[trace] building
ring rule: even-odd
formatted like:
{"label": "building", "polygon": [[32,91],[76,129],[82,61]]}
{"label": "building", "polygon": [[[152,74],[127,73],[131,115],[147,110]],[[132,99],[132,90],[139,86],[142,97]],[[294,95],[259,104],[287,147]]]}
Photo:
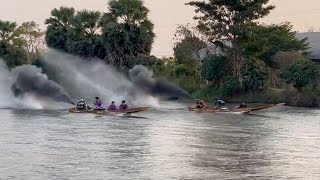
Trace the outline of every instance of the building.
{"label": "building", "polygon": [[311,50],[309,50],[311,54],[310,55],[310,59],[317,62],[320,62],[320,32],[307,32],[303,33],[297,33],[296,36],[297,38],[301,40],[301,39],[308,38],[307,42],[309,43],[310,49]]}
{"label": "building", "polygon": [[[310,58],[312,61],[319,62],[320,64],[320,32],[306,32],[304,33],[297,33],[296,36],[299,40],[301,40],[305,38],[307,38],[307,42],[309,43],[310,49],[309,48],[310,54]],[[209,55],[216,54],[222,54],[221,50],[215,46],[213,45],[211,45],[207,47],[199,50],[197,53],[198,58],[201,62],[202,61]],[[230,45],[230,43],[226,44],[229,45]]]}

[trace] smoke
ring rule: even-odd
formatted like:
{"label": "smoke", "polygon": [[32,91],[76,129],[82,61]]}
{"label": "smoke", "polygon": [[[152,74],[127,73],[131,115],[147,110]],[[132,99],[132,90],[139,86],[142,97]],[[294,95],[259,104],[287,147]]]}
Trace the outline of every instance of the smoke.
{"label": "smoke", "polygon": [[141,65],[135,65],[134,68],[129,71],[130,80],[138,87],[144,90],[145,91],[150,93],[154,95],[166,95],[180,97],[191,97],[191,95],[186,91],[173,83],[170,82],[164,79],[155,79],[153,76],[153,72],[145,67]]}
{"label": "smoke", "polygon": [[[55,108],[52,102],[48,103],[50,99],[48,99],[48,93],[39,93],[39,89],[44,88],[40,86],[34,86],[34,84],[39,82],[44,85],[48,85],[45,90],[52,94],[56,94],[56,99],[59,99],[61,101],[67,101],[67,98],[63,97],[65,94],[61,96],[61,100],[57,93],[53,91],[48,83],[45,75],[40,73],[42,71],[33,66],[27,65],[20,67],[15,68],[10,71],[3,60],[0,59],[0,108],[15,108],[32,109]],[[41,78],[33,78],[37,75],[31,75],[35,73]],[[57,86],[54,90],[58,90]],[[50,82],[50,84],[54,82]]]}
{"label": "smoke", "polygon": [[164,95],[190,97],[187,92],[174,84],[169,82],[164,79],[157,79],[153,78],[153,72],[143,66],[139,65],[130,70],[129,74],[129,78],[104,62],[96,59],[88,60],[84,60],[78,57],[56,51],[51,49],[43,54],[43,61],[44,65],[43,69],[44,75],[42,69],[29,65],[20,66],[9,71],[4,62],[0,61],[0,108],[6,107],[19,108],[38,108],[36,109],[48,108],[50,103],[55,108],[57,104],[53,102],[62,102],[73,103],[72,99],[85,99],[90,103],[94,101],[94,97],[98,96],[105,102],[115,101],[119,104],[122,100],[126,100],[130,106],[149,106],[156,107],[159,105],[157,97]]}
{"label": "smoke", "polygon": [[10,85],[11,86],[10,82],[12,82],[10,77],[10,73],[6,65],[3,60],[0,59],[0,107],[3,108],[11,108],[13,107],[15,103],[12,101],[13,95],[10,89]]}
{"label": "smoke", "polygon": [[130,106],[158,106],[158,99],[142,91],[133,84],[126,76],[104,62],[98,59],[84,60],[78,57],[63,53],[51,49],[43,55],[45,65],[44,69],[49,78],[53,80],[63,87],[70,94],[72,98],[80,99],[84,99],[92,102],[97,95],[105,102],[115,101],[119,103],[123,100],[127,101]]}
{"label": "smoke", "polygon": [[42,71],[41,69],[34,66],[27,65],[23,65],[23,66],[16,67],[16,68],[12,70],[13,82],[14,82],[11,88],[13,92],[16,97],[22,97],[26,94],[33,94],[33,95],[42,97],[46,98],[50,98],[58,102],[66,102],[72,104],[73,104],[73,102],[65,90],[55,82],[51,80],[50,79],[49,81],[47,76],[40,71]]}

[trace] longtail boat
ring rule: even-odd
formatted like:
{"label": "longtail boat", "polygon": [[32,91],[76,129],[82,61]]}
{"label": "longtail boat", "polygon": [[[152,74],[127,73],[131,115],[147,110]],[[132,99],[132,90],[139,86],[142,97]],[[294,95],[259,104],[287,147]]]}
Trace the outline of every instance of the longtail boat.
{"label": "longtail boat", "polygon": [[275,106],[274,104],[269,104],[267,105],[263,105],[250,107],[242,108],[236,108],[232,109],[226,108],[218,108],[212,107],[202,108],[188,107],[189,112],[190,111],[197,112],[216,113],[222,112],[231,113],[246,113],[250,112],[264,109],[269,108]]}
{"label": "longtail boat", "polygon": [[70,113],[85,113],[102,114],[128,114],[141,112],[149,110],[148,109],[147,107],[143,107],[131,108],[123,110],[111,110],[109,111],[105,109],[92,109],[84,110],[80,110],[75,107],[71,108],[69,110]]}

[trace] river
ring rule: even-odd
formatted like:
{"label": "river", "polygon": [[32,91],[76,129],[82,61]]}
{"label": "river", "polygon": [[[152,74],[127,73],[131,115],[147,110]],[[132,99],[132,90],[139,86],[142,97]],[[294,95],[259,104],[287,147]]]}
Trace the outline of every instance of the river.
{"label": "river", "polygon": [[78,180],[133,179],[250,179],[320,179],[320,110],[278,106],[268,109],[255,112],[249,115],[237,114],[217,114],[193,113],[186,110],[187,104],[162,102],[160,108],[152,109],[148,112],[135,114],[134,116],[101,116],[90,114],[71,114],[64,110],[28,110],[0,109],[0,179],[18,179],[39,180],[52,179],[63,180],[74,179]]}

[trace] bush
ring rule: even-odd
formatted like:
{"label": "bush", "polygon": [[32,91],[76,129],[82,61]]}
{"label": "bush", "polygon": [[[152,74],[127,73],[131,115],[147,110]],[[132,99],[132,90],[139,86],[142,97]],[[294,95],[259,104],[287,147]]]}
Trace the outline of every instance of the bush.
{"label": "bush", "polygon": [[219,94],[224,97],[231,96],[234,94],[239,87],[240,85],[239,81],[237,77],[227,76],[229,77],[224,78],[219,88]]}
{"label": "bush", "polygon": [[199,85],[197,83],[194,79],[186,78],[179,78],[176,80],[178,85],[182,87],[184,89],[191,94],[198,90],[199,89]]}
{"label": "bush", "polygon": [[264,63],[261,60],[257,59],[247,59],[242,69],[242,81],[244,89],[247,91],[253,90],[254,91],[262,88],[265,86],[267,79],[266,67]]}
{"label": "bush", "polygon": [[226,59],[224,56],[220,56],[214,55],[215,56],[210,56],[204,60],[204,63],[202,67],[202,75],[205,80],[219,82],[226,74],[227,65]]}
{"label": "bush", "polygon": [[215,97],[217,97],[219,93],[217,89],[217,88],[210,86],[206,86],[208,87],[205,87],[198,89],[193,93],[192,94],[193,97],[207,100],[208,101],[213,101]]}
{"label": "bush", "polygon": [[319,78],[320,73],[319,72],[319,68],[314,62],[307,60],[302,60],[304,61],[299,61],[294,63],[284,70],[285,71],[281,74],[281,78],[288,84],[292,84],[294,88],[296,88],[300,93],[302,90],[302,88],[306,87],[306,86],[314,84]]}
{"label": "bush", "polygon": [[154,56],[138,55],[138,56],[134,57],[136,56],[129,57],[128,66],[129,69],[133,68],[136,65],[141,65],[145,66],[149,68],[153,68],[157,66],[163,66],[163,62],[161,60]]}

